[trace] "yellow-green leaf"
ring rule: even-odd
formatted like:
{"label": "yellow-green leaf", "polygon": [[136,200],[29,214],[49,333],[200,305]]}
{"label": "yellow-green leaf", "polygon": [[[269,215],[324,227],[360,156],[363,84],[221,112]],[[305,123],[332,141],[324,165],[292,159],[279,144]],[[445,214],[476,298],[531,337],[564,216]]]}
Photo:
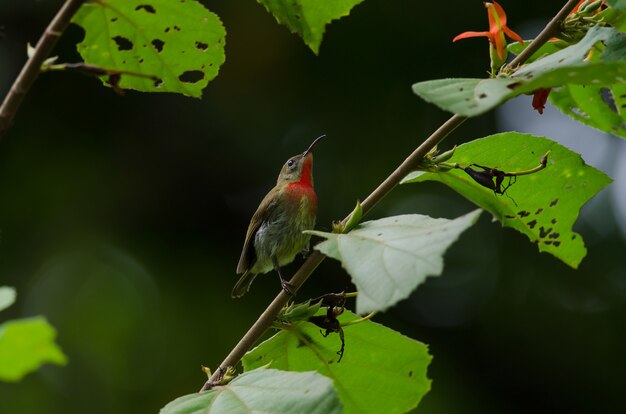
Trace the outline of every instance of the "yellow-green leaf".
{"label": "yellow-green leaf", "polygon": [[134,72],[144,75],[121,74],[118,87],[147,92],[173,92],[200,98],[203,89],[217,74],[224,61],[225,30],[218,17],[195,0],[99,0],[83,4],[72,21],[85,29],[85,38],[78,46],[78,50],[86,63],[108,69]]}
{"label": "yellow-green leaf", "polygon": [[39,368],[42,364],[49,363],[64,365],[68,360],[55,343],[56,331],[42,316],[32,318],[8,321],[0,325],[0,380],[13,382],[19,380],[27,374]]}

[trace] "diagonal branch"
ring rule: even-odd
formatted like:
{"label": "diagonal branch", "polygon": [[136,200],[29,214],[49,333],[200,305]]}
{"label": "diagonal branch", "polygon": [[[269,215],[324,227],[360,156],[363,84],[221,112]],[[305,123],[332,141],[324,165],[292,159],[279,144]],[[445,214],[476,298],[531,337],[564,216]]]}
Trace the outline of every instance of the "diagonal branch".
{"label": "diagonal branch", "polygon": [[[467,118],[457,115],[453,115],[427,139],[361,203],[364,215],[370,210],[402,180],[409,172],[413,171],[418,164],[428,152],[444,139],[455,129],[464,122]],[[281,291],[227,356],[220,366],[199,391],[211,389],[214,384],[219,381],[224,370],[228,367],[234,366],[254,344],[270,327],[282,308],[289,300],[290,296],[281,290]],[[562,19],[570,13],[577,4],[579,0],[569,0],[552,20],[547,25],[526,50],[531,50],[527,54],[518,56],[512,63],[518,66],[525,62],[532,53],[549,40],[555,32],[559,30]],[[293,287],[294,292],[298,290],[325,257],[321,252],[314,251],[302,265],[289,282]],[[350,215],[343,220],[344,225],[349,219]]]}
{"label": "diagonal branch", "polygon": [[537,37],[533,40],[531,44],[512,60],[504,69],[510,69],[515,70],[536,52],[544,44],[551,38],[558,34],[561,30],[561,26],[565,19],[578,4],[579,3],[573,0],[569,0],[563,8],[558,12]]}
{"label": "diagonal branch", "polygon": [[71,19],[85,0],[66,0],[62,7],[46,29],[37,44],[32,55],[28,60],[15,80],[0,107],[0,140],[9,128],[24,98],[35,81],[41,70],[41,67],[45,59],[49,57],[58,40],[69,24]]}

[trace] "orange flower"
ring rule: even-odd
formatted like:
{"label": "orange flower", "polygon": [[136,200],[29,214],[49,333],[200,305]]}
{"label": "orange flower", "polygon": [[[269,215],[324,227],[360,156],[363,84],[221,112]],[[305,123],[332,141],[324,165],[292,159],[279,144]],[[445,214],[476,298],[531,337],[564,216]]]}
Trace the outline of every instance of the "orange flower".
{"label": "orange flower", "polygon": [[493,3],[485,2],[484,4],[488,11],[489,31],[481,32],[476,32],[470,31],[459,34],[453,40],[453,42],[462,39],[474,37],[487,37],[491,45],[496,49],[499,59],[503,61],[505,60],[505,52],[506,42],[505,35],[512,39],[524,44],[521,37],[509,28],[507,26],[507,18],[504,10],[495,0]]}
{"label": "orange flower", "polygon": [[569,13],[570,15],[573,14],[578,11],[579,7],[587,0],[580,0],[573,10]]}

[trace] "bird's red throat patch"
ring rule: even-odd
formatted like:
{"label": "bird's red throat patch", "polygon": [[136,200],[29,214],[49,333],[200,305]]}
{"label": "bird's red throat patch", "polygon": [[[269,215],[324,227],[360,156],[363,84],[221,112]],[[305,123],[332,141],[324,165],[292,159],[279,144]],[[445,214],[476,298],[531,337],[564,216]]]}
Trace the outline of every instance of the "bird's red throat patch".
{"label": "bird's red throat patch", "polygon": [[312,168],[312,160],[309,156],[304,162],[301,173],[299,181],[288,184],[288,187],[291,188],[297,187],[312,188],[312,176],[311,172]]}

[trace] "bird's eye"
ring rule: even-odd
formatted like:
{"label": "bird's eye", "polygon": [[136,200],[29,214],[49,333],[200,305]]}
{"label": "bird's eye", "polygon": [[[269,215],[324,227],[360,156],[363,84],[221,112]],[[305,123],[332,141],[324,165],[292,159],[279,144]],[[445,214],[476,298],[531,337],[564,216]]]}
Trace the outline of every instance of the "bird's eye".
{"label": "bird's eye", "polygon": [[292,167],[294,165],[294,161],[293,159],[289,159],[287,163],[288,168],[289,167]]}

